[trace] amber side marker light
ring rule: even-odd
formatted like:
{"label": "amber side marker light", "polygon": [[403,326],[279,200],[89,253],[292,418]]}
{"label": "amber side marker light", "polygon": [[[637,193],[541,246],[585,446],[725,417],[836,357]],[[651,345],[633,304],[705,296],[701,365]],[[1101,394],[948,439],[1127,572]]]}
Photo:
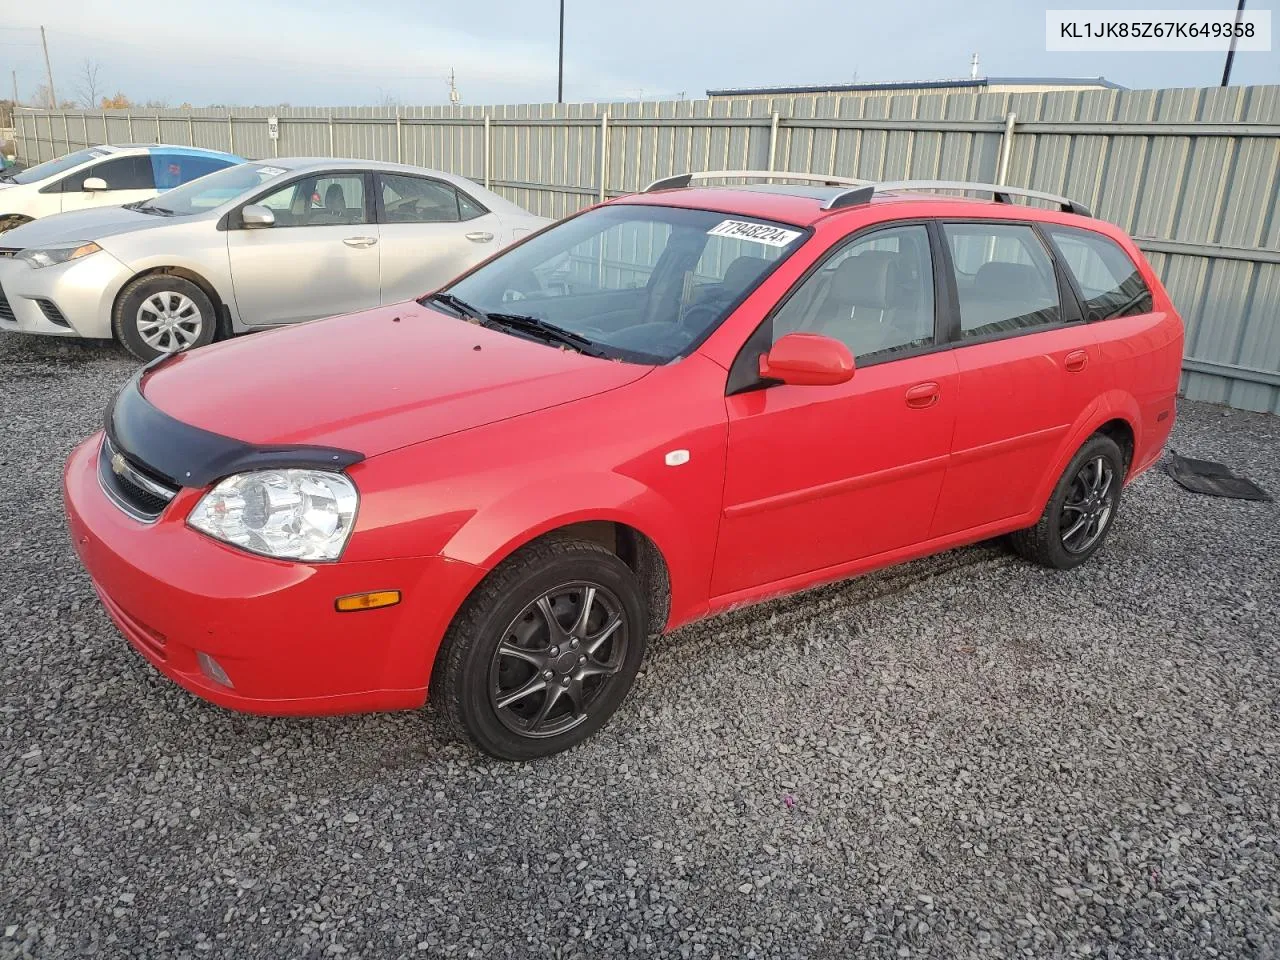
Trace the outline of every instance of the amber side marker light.
{"label": "amber side marker light", "polygon": [[399,590],[385,590],[340,597],[335,602],[335,606],[338,612],[351,612],[381,608],[398,604],[401,600],[401,594]]}

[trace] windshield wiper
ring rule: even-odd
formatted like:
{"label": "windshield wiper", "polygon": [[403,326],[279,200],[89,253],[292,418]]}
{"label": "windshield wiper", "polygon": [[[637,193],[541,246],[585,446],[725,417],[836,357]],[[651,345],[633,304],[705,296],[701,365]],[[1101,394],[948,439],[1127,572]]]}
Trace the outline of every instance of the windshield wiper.
{"label": "windshield wiper", "polygon": [[13,176],[4,174],[0,174],[0,182],[17,182]]}
{"label": "windshield wiper", "polygon": [[484,318],[492,323],[535,335],[547,341],[560,344],[588,355],[599,357],[607,356],[604,352],[594,346],[594,342],[588,338],[535,317],[523,315],[502,313],[489,313]]}
{"label": "windshield wiper", "polygon": [[1122,315],[1139,304],[1150,295],[1148,291],[1144,290],[1112,310],[1100,319],[1105,320],[1113,319]]}
{"label": "windshield wiper", "polygon": [[486,314],[482,311],[458,297],[449,293],[438,292],[425,297],[420,301],[424,306],[428,302],[433,301],[441,303],[448,307],[465,319],[482,322],[487,319]]}
{"label": "windshield wiper", "polygon": [[176,212],[168,208],[163,207],[148,203],[143,203],[133,209],[139,212],[152,213],[163,216],[173,216]]}
{"label": "windshield wiper", "polygon": [[507,313],[487,313],[450,293],[438,292],[423,298],[422,303],[432,301],[444,304],[465,319],[475,322],[487,327],[503,327],[532,335],[544,341],[558,344],[594,357],[607,357],[606,353],[596,347],[590,339],[534,317]]}

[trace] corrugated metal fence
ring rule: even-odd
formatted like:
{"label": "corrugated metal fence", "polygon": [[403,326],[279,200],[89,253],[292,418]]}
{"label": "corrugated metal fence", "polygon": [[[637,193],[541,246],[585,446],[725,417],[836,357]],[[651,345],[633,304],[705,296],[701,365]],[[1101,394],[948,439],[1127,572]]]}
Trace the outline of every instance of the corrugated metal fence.
{"label": "corrugated metal fence", "polygon": [[[482,183],[535,212],[557,218],[605,197],[633,191],[666,174],[703,169],[775,169],[879,179],[953,179],[1001,182],[1069,195],[1138,238],[1187,321],[1186,395],[1280,414],[1280,86],[1140,91],[1088,91],[816,98],[808,102],[741,101],[401,108],[396,115],[370,108],[244,108],[140,113],[18,113],[18,154],[29,164],[96,143],[167,142],[229,150],[250,158],[310,155],[396,160],[456,172]],[[279,116],[279,140],[268,138],[268,116]]]}

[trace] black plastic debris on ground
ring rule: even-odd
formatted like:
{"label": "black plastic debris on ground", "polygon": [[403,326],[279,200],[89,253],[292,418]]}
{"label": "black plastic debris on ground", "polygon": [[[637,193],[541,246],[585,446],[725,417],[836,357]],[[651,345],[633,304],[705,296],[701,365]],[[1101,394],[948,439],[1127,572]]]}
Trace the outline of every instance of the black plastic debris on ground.
{"label": "black plastic debris on ground", "polygon": [[1236,476],[1226,465],[1211,461],[1183,457],[1171,450],[1164,466],[1168,475],[1181,486],[1190,491],[1212,496],[1256,501],[1273,502],[1272,496],[1248,479]]}

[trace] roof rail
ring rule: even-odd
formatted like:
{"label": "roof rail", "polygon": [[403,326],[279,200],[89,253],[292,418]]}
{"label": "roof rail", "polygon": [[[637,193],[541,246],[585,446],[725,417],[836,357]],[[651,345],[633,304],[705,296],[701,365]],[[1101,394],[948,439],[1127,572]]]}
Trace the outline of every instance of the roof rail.
{"label": "roof rail", "polygon": [[903,180],[880,182],[868,186],[860,184],[831,198],[822,205],[822,209],[829,210],[868,203],[876,193],[896,191],[939,191],[944,190],[991,193],[996,203],[1010,203],[1013,196],[1043,200],[1059,205],[1062,211],[1086,217],[1092,216],[1088,207],[1069,198],[1045,192],[1006,185],[975,182],[936,180]]}
{"label": "roof rail", "polygon": [[734,178],[776,179],[795,180],[831,186],[867,187],[872,185],[870,181],[827,175],[780,171],[727,170],[684,173],[655,180],[640,192],[645,193],[661,190],[688,187],[695,180]]}

